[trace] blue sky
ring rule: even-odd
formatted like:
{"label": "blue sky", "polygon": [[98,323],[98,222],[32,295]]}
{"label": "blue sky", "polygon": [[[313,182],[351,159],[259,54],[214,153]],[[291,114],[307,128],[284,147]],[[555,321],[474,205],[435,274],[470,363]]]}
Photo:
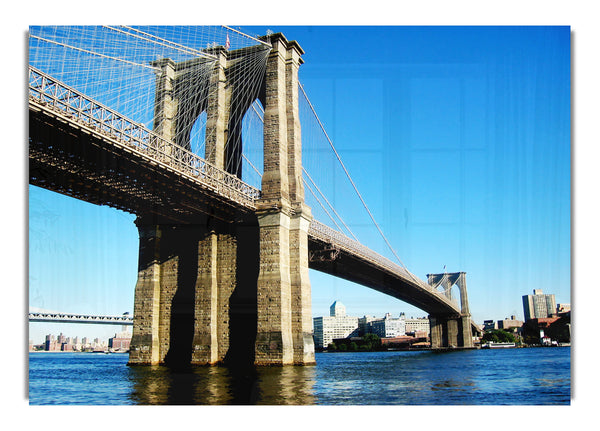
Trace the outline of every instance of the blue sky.
{"label": "blue sky", "polygon": [[[306,52],[299,78],[365,200],[404,264],[422,280],[428,273],[466,271],[471,311],[476,322],[515,315],[523,319],[521,297],[536,288],[555,294],[558,303],[570,303],[571,205],[570,28],[566,27],[243,27],[252,34],[264,34],[267,29],[283,32],[288,38],[297,40]],[[137,266],[137,232],[130,214],[85,203],[29,186],[29,306],[68,312],[111,314],[132,312]],[[334,300],[342,301],[351,315],[398,313],[423,317],[426,313],[397,300],[361,286],[311,271],[313,316],[325,315]],[[371,226],[342,178],[327,182],[327,165],[311,151],[311,143],[305,142],[304,163],[312,176],[323,178],[332,202],[364,244],[389,257],[393,257]],[[37,342],[48,332],[83,336],[98,332],[111,335],[120,328],[30,324],[30,338]]]}
{"label": "blue sky", "polygon": [[[500,319],[514,314],[522,318],[521,296],[537,288],[556,295],[557,302],[570,302],[570,28],[518,27],[425,28],[371,27],[351,28],[281,29],[288,37],[299,40],[306,53],[300,77],[326,128],[373,213],[406,266],[421,279],[428,273],[466,270],[471,310],[475,320]],[[323,280],[316,273],[313,282],[313,313],[322,314],[330,297],[343,301],[353,315],[417,311],[377,293],[334,279]],[[371,229],[360,240],[391,258],[384,244]],[[340,194],[336,199],[343,203],[348,194]],[[356,223],[368,220],[363,212]]]}

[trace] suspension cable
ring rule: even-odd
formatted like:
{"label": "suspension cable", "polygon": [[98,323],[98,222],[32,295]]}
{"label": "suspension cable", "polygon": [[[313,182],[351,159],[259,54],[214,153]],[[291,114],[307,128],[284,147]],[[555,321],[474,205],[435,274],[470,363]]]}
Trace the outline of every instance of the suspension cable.
{"label": "suspension cable", "polygon": [[30,34],[29,37],[37,39],[47,43],[49,43],[89,54],[95,55],[99,57],[107,59],[121,62],[132,65],[150,69],[156,71],[161,71],[161,69],[159,68],[133,62],[124,59],[106,55],[93,51],[77,47],[56,41],[50,40],[36,35]]}
{"label": "suspension cable", "polygon": [[336,221],[331,215],[327,209],[320,200],[319,198],[313,190],[309,183],[305,180],[307,179],[302,178],[303,183],[305,184],[307,188],[327,215],[335,225],[341,233],[342,229]]}
{"label": "suspension cable", "polygon": [[[330,202],[328,200],[324,194],[309,174],[303,166],[302,170],[319,193],[323,198],[327,204],[343,225],[353,238],[358,242],[360,242],[349,227],[346,224]],[[341,232],[342,230],[332,217],[328,213],[327,209],[324,208],[322,204],[321,205],[326,212],[334,222]],[[319,203],[320,202],[317,196],[313,194]],[[308,185],[308,183],[304,182]]]}
{"label": "suspension cable", "polygon": [[378,231],[388,247],[401,265],[410,274],[413,279],[416,278],[408,270],[391,245],[373,216],[362,196],[358,190],[347,169],[341,159],[326,131],[306,93],[301,83],[299,81],[299,86],[307,101],[309,106],[328,142],[345,173],[361,202]]}
{"label": "suspension cable", "polygon": [[271,44],[264,41],[251,36],[247,34],[228,26],[224,25],[221,26],[226,29],[239,34],[250,39],[260,43],[261,44],[269,48],[272,48]]}

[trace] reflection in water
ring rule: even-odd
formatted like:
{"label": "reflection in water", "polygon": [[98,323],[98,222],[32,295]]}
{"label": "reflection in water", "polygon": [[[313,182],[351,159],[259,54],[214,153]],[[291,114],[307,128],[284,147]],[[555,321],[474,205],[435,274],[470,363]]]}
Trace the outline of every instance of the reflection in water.
{"label": "reflection in water", "polygon": [[29,358],[29,404],[61,404],[112,405],[132,404],[267,405],[283,404],[304,405],[403,405],[570,404],[570,348],[539,348],[523,349],[496,349],[438,353],[420,351],[317,353],[317,365],[306,367],[191,367],[179,369],[162,366],[127,366],[127,355],[99,355],[91,353],[30,353]]}
{"label": "reflection in water", "polygon": [[129,367],[129,378],[132,388],[130,399],[134,404],[203,404],[222,405],[226,404],[245,405],[271,405],[280,404],[301,405],[314,404],[314,391],[315,367],[296,367],[292,366],[276,367],[245,367],[231,368],[222,366],[204,367],[192,367],[181,369],[174,369],[164,366],[145,366],[143,367]]}

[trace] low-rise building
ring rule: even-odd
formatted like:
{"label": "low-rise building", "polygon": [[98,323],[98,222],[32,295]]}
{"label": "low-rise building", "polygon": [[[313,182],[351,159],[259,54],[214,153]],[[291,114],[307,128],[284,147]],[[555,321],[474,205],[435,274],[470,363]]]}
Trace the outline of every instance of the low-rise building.
{"label": "low-rise building", "polygon": [[113,337],[108,339],[108,347],[114,350],[124,351],[129,350],[132,334],[126,331],[125,331],[117,334]]}
{"label": "low-rise building", "polygon": [[506,318],[503,320],[498,320],[497,323],[497,328],[500,329],[505,329],[505,330],[513,328],[520,328],[522,327],[524,322],[516,319],[516,316],[512,315],[510,318]]}
{"label": "low-rise building", "polygon": [[419,318],[415,318],[411,317],[409,318],[405,318],[405,330],[407,334],[410,333],[425,332],[428,336],[430,332],[430,325],[429,318],[425,317]]}
{"label": "low-rise building", "polygon": [[497,329],[498,329],[497,324],[497,322],[493,320],[484,320],[483,325],[483,330],[486,331]]}
{"label": "low-rise building", "polygon": [[388,312],[383,319],[377,319],[370,322],[371,331],[370,332],[377,335],[381,338],[393,338],[403,336],[406,334],[405,325],[405,321],[404,317],[394,318]]}
{"label": "low-rise building", "polygon": [[358,317],[346,316],[345,306],[337,300],[330,306],[330,316],[313,317],[314,336],[315,346],[318,349],[325,349],[334,339],[343,338],[347,338],[353,336],[357,336],[359,331]]}

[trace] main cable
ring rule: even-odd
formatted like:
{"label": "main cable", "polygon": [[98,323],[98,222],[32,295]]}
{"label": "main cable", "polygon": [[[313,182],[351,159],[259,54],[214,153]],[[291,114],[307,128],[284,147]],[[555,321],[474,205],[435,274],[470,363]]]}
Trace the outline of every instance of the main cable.
{"label": "main cable", "polygon": [[307,95],[301,83],[299,81],[299,86],[311,110],[317,121],[329,144],[341,166],[356,193],[376,228],[388,247],[401,265],[408,273],[414,281],[417,281],[416,277],[410,273],[386,237],[372,214],[350,175],[340,156],[328,135],[321,121]]}

